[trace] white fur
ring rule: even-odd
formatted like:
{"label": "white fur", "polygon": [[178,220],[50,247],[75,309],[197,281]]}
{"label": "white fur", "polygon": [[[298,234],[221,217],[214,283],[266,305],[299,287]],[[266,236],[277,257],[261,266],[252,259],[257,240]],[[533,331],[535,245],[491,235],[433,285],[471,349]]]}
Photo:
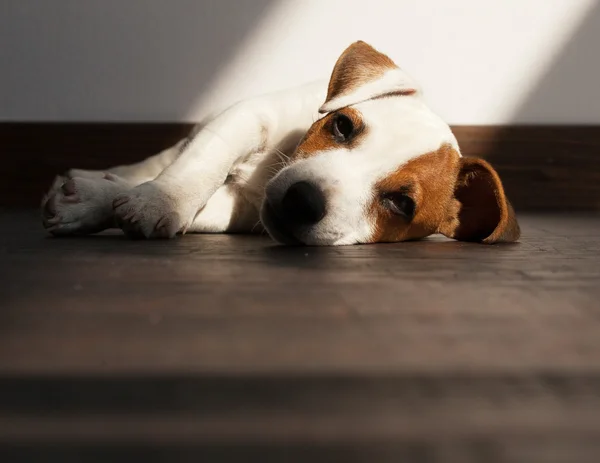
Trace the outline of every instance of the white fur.
{"label": "white fur", "polygon": [[362,85],[350,93],[338,96],[323,104],[320,109],[321,114],[336,111],[344,107],[357,104],[377,97],[387,93],[411,91],[418,92],[418,87],[416,83],[408,74],[399,68],[395,68],[387,71],[379,78]]}
{"label": "white fur", "polygon": [[435,150],[445,143],[450,143],[458,150],[458,144],[448,125],[430,111],[417,94],[366,101],[352,106],[361,113],[368,128],[368,137],[355,149],[342,148],[326,151],[286,167],[268,185],[267,194],[276,200],[293,184],[299,181],[308,181],[316,184],[328,192],[329,212],[319,224],[303,232],[298,238],[305,243],[323,245],[340,245],[364,242],[373,234],[373,223],[368,219],[365,208],[372,198],[374,184],[396,170],[410,159]]}
{"label": "white fur", "polygon": [[[117,225],[130,233],[151,237],[168,237],[185,232],[248,232],[260,230],[259,212],[266,194],[271,200],[279,200],[293,183],[307,179],[327,193],[328,213],[320,223],[305,230],[298,230],[295,237],[306,244],[342,245],[363,242],[373,233],[373,225],[367,215],[366,206],[372,198],[374,184],[412,158],[437,149],[444,143],[450,143],[458,150],[456,141],[448,126],[427,108],[419,94],[371,99],[386,93],[416,87],[410,78],[400,70],[387,71],[380,79],[324,104],[327,82],[318,82],[295,89],[262,96],[236,104],[203,126],[193,138],[137,165],[112,169],[119,181],[108,181],[100,173],[73,171],[69,174],[77,186],[77,195],[66,195],[61,191],[62,181],[58,180],[45,199],[45,226],[54,233],[83,233]],[[369,133],[354,150],[343,147],[318,153],[307,159],[290,163],[286,161],[312,123],[320,117],[319,111],[333,111],[350,104],[362,114]],[[49,209],[55,210],[57,215],[51,216]]]}

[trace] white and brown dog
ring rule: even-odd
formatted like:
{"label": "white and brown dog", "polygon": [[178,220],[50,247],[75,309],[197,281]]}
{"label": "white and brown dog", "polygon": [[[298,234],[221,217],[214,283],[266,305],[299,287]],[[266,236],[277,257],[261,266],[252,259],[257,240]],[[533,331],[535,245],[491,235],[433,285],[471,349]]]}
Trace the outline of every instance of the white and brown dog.
{"label": "white and brown dog", "polygon": [[54,235],[87,234],[118,226],[128,234],[149,238],[172,237],[179,233],[253,232],[264,228],[280,244],[335,245],[412,240],[439,233],[455,239],[488,243],[516,241],[520,231],[496,171],[483,160],[462,157],[451,128],[426,106],[417,85],[392,60],[363,42],[356,42],[343,52],[337,62],[328,85],[323,82],[238,103],[197,129],[174,147],[137,164],[112,168],[104,172],[74,170],[57,179],[42,203],[44,227]]}

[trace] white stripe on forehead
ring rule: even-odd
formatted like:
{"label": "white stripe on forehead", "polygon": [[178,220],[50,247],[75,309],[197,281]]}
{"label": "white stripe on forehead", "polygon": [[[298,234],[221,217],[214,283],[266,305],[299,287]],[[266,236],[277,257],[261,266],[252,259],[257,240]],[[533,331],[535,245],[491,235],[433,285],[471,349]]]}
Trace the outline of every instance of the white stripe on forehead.
{"label": "white stripe on forehead", "polygon": [[416,84],[405,72],[398,68],[394,68],[386,71],[382,76],[374,80],[364,83],[351,91],[335,97],[329,100],[321,106],[319,112],[326,113],[336,111],[344,107],[357,104],[390,93],[406,93],[406,97],[419,91]]}

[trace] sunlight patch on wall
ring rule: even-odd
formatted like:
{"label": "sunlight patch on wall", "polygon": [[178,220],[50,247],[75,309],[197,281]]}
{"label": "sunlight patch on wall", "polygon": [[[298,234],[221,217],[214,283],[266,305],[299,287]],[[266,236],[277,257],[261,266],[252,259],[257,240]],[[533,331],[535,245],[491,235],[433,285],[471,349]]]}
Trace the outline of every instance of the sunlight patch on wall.
{"label": "sunlight patch on wall", "polygon": [[262,20],[247,37],[232,60],[218,72],[215,78],[193,105],[187,116],[187,120],[198,120],[215,108],[223,108],[236,101],[258,94],[303,83],[328,76],[337,57],[348,44],[359,39],[369,42],[390,56],[421,83],[431,106],[451,124],[501,124],[513,122],[519,107],[549,68],[598,0],[528,0],[506,0],[502,2],[483,2],[479,0],[429,1],[416,2],[407,0],[369,0],[367,9],[362,0],[306,0],[302,1],[282,0],[268,10]]}

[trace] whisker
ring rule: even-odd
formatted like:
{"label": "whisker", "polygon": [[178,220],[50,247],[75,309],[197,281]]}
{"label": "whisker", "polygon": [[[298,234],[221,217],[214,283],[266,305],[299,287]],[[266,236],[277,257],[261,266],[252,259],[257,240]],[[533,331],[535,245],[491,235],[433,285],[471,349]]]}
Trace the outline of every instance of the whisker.
{"label": "whisker", "polygon": [[268,168],[268,172],[271,174],[276,174],[282,169],[278,166],[269,166]]}
{"label": "whisker", "polygon": [[251,233],[253,233],[256,228],[261,224],[261,223],[260,219],[251,229]]}
{"label": "whisker", "polygon": [[279,170],[284,167],[288,163],[282,162],[278,162],[280,163],[272,164],[270,167],[276,170]]}
{"label": "whisker", "polygon": [[289,159],[289,155],[288,155],[282,151],[277,148],[275,148],[276,152],[278,152],[283,158],[288,159]]}
{"label": "whisker", "polygon": [[276,148],[272,148],[272,151],[283,161],[281,162],[285,162],[289,161],[289,156],[280,150]]}

